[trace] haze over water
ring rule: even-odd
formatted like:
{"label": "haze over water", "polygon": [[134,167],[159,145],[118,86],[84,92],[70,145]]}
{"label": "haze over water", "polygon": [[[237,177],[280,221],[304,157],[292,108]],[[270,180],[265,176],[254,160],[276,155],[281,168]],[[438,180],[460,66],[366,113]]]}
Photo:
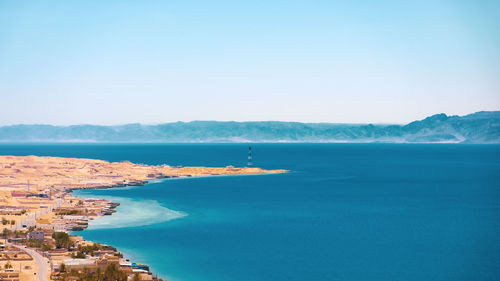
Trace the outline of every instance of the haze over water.
{"label": "haze over water", "polygon": [[[111,197],[122,203],[116,214],[93,222],[88,230],[77,233],[89,240],[114,245],[137,261],[149,264],[154,272],[171,280],[231,281],[236,280],[326,280],[497,280],[500,275],[500,145],[477,145],[343,144],[254,144],[254,165],[269,169],[280,168],[293,170],[288,174],[253,176],[229,176],[166,180],[140,187],[118,189],[77,191],[79,195],[95,197]],[[3,154],[20,155],[40,155],[95,158],[113,161],[127,160],[148,164],[223,166],[245,166],[247,148],[246,144],[112,145],[63,144],[59,145],[0,145]]]}

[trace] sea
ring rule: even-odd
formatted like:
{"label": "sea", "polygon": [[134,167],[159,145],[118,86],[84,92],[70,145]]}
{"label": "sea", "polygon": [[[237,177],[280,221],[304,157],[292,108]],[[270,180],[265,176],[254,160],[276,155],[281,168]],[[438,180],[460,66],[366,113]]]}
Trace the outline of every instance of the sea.
{"label": "sea", "polygon": [[500,145],[436,144],[260,144],[0,144],[0,154],[75,157],[120,161],[124,160],[152,165],[166,164],[176,166],[246,166],[248,146],[252,145],[253,165],[267,169],[289,169],[291,173],[244,176],[219,176],[157,180],[143,186],[96,190],[74,191],[76,195],[91,198],[106,198],[121,203],[115,214],[92,221],[88,229],[74,233],[90,240],[115,246],[128,258],[136,262],[148,264],[159,277],[173,281],[300,281],[309,280],[326,281],[335,280],[352,281],[493,280],[500,280]]}

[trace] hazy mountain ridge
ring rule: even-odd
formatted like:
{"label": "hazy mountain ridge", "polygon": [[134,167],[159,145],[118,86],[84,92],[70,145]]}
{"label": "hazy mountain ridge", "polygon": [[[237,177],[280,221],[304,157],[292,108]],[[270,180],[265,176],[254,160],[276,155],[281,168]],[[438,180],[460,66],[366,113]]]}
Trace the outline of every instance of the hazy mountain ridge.
{"label": "hazy mountain ridge", "polygon": [[41,125],[17,125],[0,127],[0,141],[5,142],[161,142],[399,142],[413,142],[417,143],[426,142],[500,143],[500,111],[480,112],[464,116],[448,116],[444,114],[437,114],[421,120],[412,122],[406,125],[343,124],[325,123],[309,123],[266,121],[260,122],[229,122],[207,121],[180,122],[151,125],[131,124],[116,126],[83,125],[63,126]]}

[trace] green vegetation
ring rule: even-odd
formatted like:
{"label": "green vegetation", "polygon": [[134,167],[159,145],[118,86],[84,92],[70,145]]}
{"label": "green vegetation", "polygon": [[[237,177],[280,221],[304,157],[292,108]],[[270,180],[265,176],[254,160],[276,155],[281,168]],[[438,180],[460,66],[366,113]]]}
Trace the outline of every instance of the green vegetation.
{"label": "green vegetation", "polygon": [[79,251],[75,254],[73,254],[70,256],[74,259],[85,259],[86,255],[83,252]]}
{"label": "green vegetation", "polygon": [[81,212],[78,210],[64,210],[57,212],[56,215],[62,215],[60,216],[69,215],[73,215],[78,214]]}
{"label": "green vegetation", "polygon": [[23,233],[19,231],[15,230],[16,231],[12,231],[6,228],[4,228],[1,235],[3,238],[7,239],[11,237],[20,238]]}
{"label": "green vegetation", "polygon": [[8,230],[10,229],[4,228],[2,232],[2,236],[6,239],[12,235],[12,231]]}
{"label": "green vegetation", "polygon": [[3,225],[7,225],[9,223],[9,219],[8,221],[5,217],[2,217],[2,223]]}
{"label": "green vegetation", "polygon": [[9,260],[4,266],[5,269],[9,269],[13,267],[10,262]]}
{"label": "green vegetation", "polygon": [[53,246],[50,244],[46,242],[38,240],[39,239],[30,239],[26,241],[26,245],[29,247],[35,248],[39,248],[43,251],[47,251],[52,250]]}
{"label": "green vegetation", "polygon": [[79,245],[78,247],[78,251],[83,253],[84,254],[88,254],[92,256],[94,256],[94,252],[101,249],[101,247],[99,244],[93,243],[93,245],[83,246]]}
{"label": "green vegetation", "polygon": [[127,275],[123,271],[119,269],[118,265],[115,263],[110,263],[106,268],[104,274],[104,281],[119,280],[123,280],[123,281],[127,280]]}
{"label": "green vegetation", "polygon": [[63,248],[70,249],[72,246],[73,248],[74,243],[70,238],[68,234],[64,232],[55,232],[52,236],[55,240],[55,244],[58,249]]}
{"label": "green vegetation", "polygon": [[72,254],[72,258],[78,258],[82,259],[86,257],[87,254],[93,256],[94,256],[95,251],[96,251],[102,248],[101,247],[99,244],[93,243],[93,245],[83,246],[79,245],[78,247],[78,251],[76,254]]}
{"label": "green vegetation", "polygon": [[125,272],[120,269],[116,263],[112,263],[107,266],[103,272],[99,269],[95,272],[91,272],[88,268],[84,268],[82,272],[79,272],[75,270],[71,270],[70,272],[66,272],[65,266],[64,266],[64,272],[61,264],[60,273],[65,272],[62,277],[62,280],[66,280],[69,277],[77,277],[83,281],[127,281],[127,276]]}
{"label": "green vegetation", "polygon": [[42,251],[48,251],[52,250],[52,246],[50,244],[43,242],[40,248],[41,248]]}

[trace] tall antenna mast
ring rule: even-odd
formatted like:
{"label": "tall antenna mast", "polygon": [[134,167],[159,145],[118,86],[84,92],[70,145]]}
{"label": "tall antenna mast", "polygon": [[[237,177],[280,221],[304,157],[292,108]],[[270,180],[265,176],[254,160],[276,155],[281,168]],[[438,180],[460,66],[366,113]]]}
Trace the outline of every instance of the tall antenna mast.
{"label": "tall antenna mast", "polygon": [[247,166],[249,166],[249,167],[253,165],[252,162],[252,153],[251,146],[249,146],[248,157],[248,161]]}

